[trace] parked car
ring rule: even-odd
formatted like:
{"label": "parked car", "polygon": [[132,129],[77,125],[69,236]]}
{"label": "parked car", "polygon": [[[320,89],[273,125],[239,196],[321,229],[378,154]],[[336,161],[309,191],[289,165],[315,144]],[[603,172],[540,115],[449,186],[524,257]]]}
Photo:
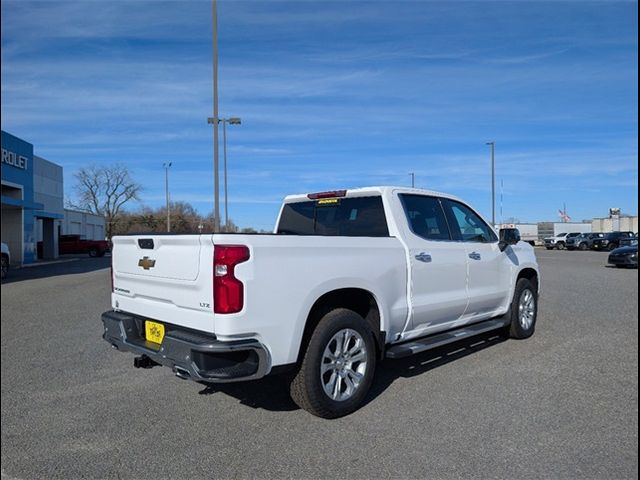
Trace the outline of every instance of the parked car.
{"label": "parked car", "polygon": [[5,278],[8,274],[10,266],[11,260],[11,256],[9,248],[6,243],[2,242],[1,245],[1,278]]}
{"label": "parked car", "polygon": [[317,416],[333,419],[358,409],[372,384],[376,363],[385,358],[400,358],[492,330],[504,329],[512,338],[527,338],[534,333],[538,308],[539,272],[533,247],[521,240],[517,229],[503,229],[498,233],[470,206],[456,197],[435,192],[393,187],[372,187],[286,197],[273,234],[131,235],[114,237],[112,257],[112,310],[103,313],[104,339],[119,351],[135,352],[134,366],[148,368],[160,364],[170,367],[178,377],[206,383],[252,380],[280,372],[291,372],[290,395],[299,406]]}
{"label": "parked car", "polygon": [[609,255],[608,259],[608,263],[617,267],[633,267],[638,268],[638,247],[637,242],[635,245],[629,246],[625,246],[614,249]]}
{"label": "parked car", "polygon": [[633,232],[626,231],[622,232],[618,231],[605,234],[604,238],[599,238],[594,240],[592,245],[592,249],[597,250],[607,250],[611,251],[619,247],[621,239],[630,239],[634,237]]}
{"label": "parked car", "polygon": [[545,238],[544,241],[545,246],[548,250],[555,249],[561,250],[566,248],[567,240],[576,237],[580,235],[580,232],[574,232],[570,233],[561,233],[555,236]]}
{"label": "parked car", "polygon": [[[92,257],[101,257],[111,250],[111,245],[109,241],[103,240],[87,240],[84,236],[76,234],[68,234],[66,235],[61,235],[58,242],[60,255],[67,254],[88,254]],[[37,248],[38,256],[42,258],[43,248],[42,242],[37,242]]]}
{"label": "parked car", "polygon": [[583,250],[587,250],[591,248],[594,239],[599,238],[604,238],[605,234],[603,233],[582,233],[576,237],[568,238],[566,242],[566,246],[568,250],[572,250],[576,249]]}
{"label": "parked car", "polygon": [[636,233],[633,237],[623,238],[620,239],[619,243],[621,247],[624,246],[638,245],[638,234]]}

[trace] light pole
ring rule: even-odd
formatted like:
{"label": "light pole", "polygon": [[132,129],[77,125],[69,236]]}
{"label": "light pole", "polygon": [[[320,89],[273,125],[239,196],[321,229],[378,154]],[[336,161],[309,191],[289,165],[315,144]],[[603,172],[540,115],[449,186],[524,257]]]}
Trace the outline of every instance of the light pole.
{"label": "light pole", "polygon": [[491,147],[491,162],[492,188],[491,186],[492,192],[492,224],[495,229],[495,169],[495,143],[495,141],[489,142],[485,143]]}
{"label": "light pole", "polygon": [[228,118],[222,118],[218,120],[223,123],[223,148],[224,188],[224,198],[225,220],[225,229],[227,229],[229,224],[228,213],[228,193],[227,170],[227,148],[226,131],[226,127],[227,123],[231,125],[240,125],[242,120],[238,117],[232,117]]}
{"label": "light pole", "polygon": [[165,169],[165,187],[166,199],[167,221],[167,232],[170,232],[170,211],[169,188],[169,169],[172,165],[172,162],[162,164]]}
{"label": "light pole", "polygon": [[414,188],[415,188],[415,174],[416,173],[412,172],[408,174],[411,176],[411,187]]}
{"label": "light pole", "polygon": [[217,4],[217,0],[212,0],[212,35],[213,65],[213,118],[209,118],[209,123],[213,124],[214,133],[213,138],[213,146],[214,152],[213,156],[214,180],[214,232],[218,232],[220,228],[219,188],[219,149],[218,145],[219,141],[218,136],[218,45]]}

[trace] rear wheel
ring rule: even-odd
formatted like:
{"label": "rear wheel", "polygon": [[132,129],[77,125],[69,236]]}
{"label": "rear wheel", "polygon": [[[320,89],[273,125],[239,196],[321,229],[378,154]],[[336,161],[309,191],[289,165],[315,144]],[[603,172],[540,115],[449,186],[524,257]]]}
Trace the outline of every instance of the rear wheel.
{"label": "rear wheel", "polygon": [[91,248],[88,253],[90,257],[94,257],[98,256],[98,250],[95,248]]}
{"label": "rear wheel", "polygon": [[292,399],[301,407],[314,415],[324,418],[337,418],[355,411],[361,404],[369,390],[374,376],[376,357],[375,345],[369,324],[359,315],[351,310],[341,308],[330,311],[321,319],[311,337],[299,370],[291,383],[290,391]]}
{"label": "rear wheel", "polygon": [[537,318],[538,306],[538,301],[537,289],[531,281],[525,278],[521,278],[517,282],[510,310],[511,322],[509,328],[509,334],[512,338],[521,339],[527,338],[533,335]]}

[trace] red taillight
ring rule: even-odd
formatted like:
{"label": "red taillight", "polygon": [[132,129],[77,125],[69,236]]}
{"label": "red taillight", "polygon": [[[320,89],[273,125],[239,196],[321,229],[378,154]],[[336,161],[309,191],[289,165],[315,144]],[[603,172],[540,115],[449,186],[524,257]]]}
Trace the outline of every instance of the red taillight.
{"label": "red taillight", "polygon": [[331,198],[342,197],[346,196],[347,191],[345,190],[337,190],[335,191],[330,191],[314,193],[311,193],[307,195],[308,198],[313,200],[318,199]]}
{"label": "red taillight", "polygon": [[215,245],[214,250],[213,281],[214,313],[236,313],[242,310],[244,301],[244,287],[241,281],[235,277],[235,266],[250,259],[250,253],[248,247],[240,245]]}

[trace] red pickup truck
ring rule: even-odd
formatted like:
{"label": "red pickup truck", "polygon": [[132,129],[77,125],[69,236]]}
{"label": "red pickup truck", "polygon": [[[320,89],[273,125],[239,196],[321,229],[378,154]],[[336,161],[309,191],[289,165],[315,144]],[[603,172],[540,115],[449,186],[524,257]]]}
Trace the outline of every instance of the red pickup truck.
{"label": "red pickup truck", "polygon": [[[102,257],[105,253],[110,251],[111,247],[110,242],[105,240],[88,240],[81,235],[77,234],[69,234],[59,236],[59,255],[70,254],[83,254],[87,253],[92,257]],[[42,257],[42,242],[38,242],[37,248],[39,257]]]}

